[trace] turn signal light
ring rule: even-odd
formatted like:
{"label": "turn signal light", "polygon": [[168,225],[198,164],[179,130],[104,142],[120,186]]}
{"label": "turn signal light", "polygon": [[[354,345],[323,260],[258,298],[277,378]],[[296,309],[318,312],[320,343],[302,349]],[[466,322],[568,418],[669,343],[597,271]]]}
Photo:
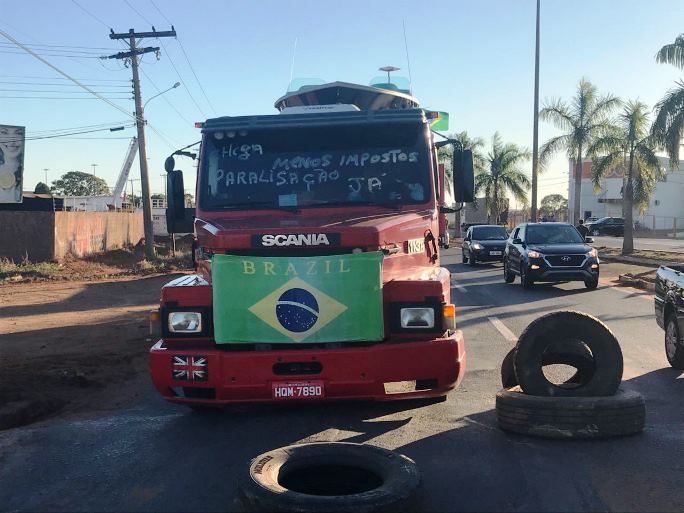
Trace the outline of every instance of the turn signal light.
{"label": "turn signal light", "polygon": [[456,309],[454,304],[447,304],[443,306],[443,319],[444,329],[450,331],[456,331],[456,322],[455,317],[456,313]]}
{"label": "turn signal light", "polygon": [[158,339],[161,335],[161,315],[159,310],[153,310],[149,312],[149,328],[150,338],[153,340]]}

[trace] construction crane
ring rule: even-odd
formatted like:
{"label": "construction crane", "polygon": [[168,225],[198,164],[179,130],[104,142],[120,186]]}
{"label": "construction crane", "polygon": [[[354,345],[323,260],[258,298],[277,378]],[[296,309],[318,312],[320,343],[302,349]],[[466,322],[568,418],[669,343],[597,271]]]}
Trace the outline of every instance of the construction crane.
{"label": "construction crane", "polygon": [[112,193],[112,204],[116,210],[122,207],[122,195],[124,191],[132,165],[138,150],[137,138],[133,137],[129,146],[128,151],[119,175],[114,189]]}

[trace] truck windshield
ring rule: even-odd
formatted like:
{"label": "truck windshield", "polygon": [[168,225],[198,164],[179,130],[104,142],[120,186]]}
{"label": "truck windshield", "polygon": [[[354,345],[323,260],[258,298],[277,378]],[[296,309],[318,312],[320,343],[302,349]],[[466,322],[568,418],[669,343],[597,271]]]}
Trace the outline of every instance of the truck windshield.
{"label": "truck windshield", "polygon": [[430,158],[425,127],[421,124],[375,124],[365,125],[318,127],[301,127],[281,129],[215,132],[204,134],[205,155],[201,165],[201,207],[206,210],[247,210],[255,208],[291,208],[333,205],[372,204],[395,207],[406,204],[424,204],[433,198],[430,175]]}

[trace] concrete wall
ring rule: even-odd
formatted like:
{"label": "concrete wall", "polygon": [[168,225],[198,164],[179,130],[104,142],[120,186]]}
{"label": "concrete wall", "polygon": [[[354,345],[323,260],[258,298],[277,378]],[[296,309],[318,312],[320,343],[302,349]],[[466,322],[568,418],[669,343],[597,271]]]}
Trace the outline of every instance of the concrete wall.
{"label": "concrete wall", "polygon": [[55,234],[54,259],[59,260],[68,255],[81,257],[90,254],[137,244],[144,235],[143,220],[142,213],[112,212],[55,212],[55,222],[54,226]]}
{"label": "concrete wall", "polygon": [[32,261],[46,261],[54,259],[54,213],[46,211],[0,211],[0,258],[7,258],[18,263],[27,258]]}
{"label": "concrete wall", "polygon": [[82,256],[136,244],[143,238],[144,233],[142,213],[112,212],[42,212],[0,211],[0,258],[8,258],[18,262],[27,257],[32,261],[61,260],[67,255]]}

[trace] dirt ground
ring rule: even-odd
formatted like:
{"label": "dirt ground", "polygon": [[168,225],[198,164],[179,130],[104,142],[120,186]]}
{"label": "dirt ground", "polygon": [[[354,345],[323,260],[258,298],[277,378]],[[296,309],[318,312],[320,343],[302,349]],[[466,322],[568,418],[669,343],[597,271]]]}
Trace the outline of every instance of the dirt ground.
{"label": "dirt ground", "polygon": [[114,409],[124,406],[137,396],[142,386],[148,387],[146,354],[151,344],[147,340],[149,332],[148,312],[158,305],[161,286],[177,275],[165,274],[84,282],[63,281],[8,284],[0,286],[0,430],[25,424],[47,417],[85,411]]}

